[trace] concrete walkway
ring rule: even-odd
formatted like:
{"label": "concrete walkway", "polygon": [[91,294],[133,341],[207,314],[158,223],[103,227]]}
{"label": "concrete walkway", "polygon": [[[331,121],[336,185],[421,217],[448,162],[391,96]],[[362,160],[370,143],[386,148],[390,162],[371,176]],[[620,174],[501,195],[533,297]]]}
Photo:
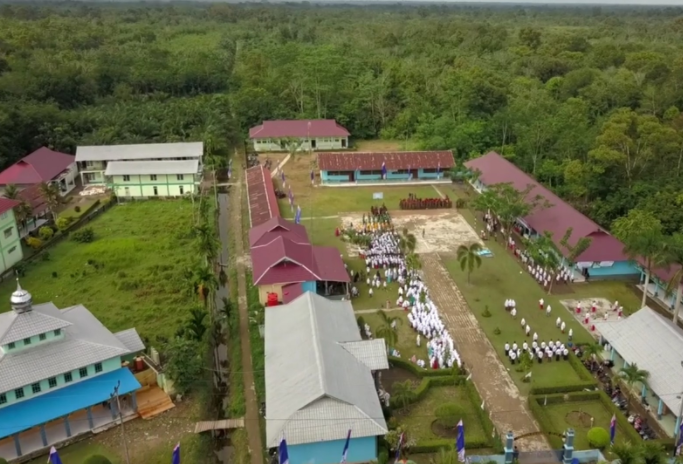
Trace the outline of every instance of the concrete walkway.
{"label": "concrete walkway", "polygon": [[[240,319],[240,334],[244,390],[246,406],[245,425],[248,436],[248,442],[251,460],[251,464],[264,464],[264,449],[261,438],[258,401],[255,390],[251,347],[249,331],[249,318],[247,300],[247,285],[245,273],[247,269],[243,260],[236,260],[238,280],[238,304]],[[230,225],[235,237],[235,256],[239,257],[244,255],[244,247],[242,229],[242,221],[243,171],[238,169],[234,176],[239,188],[233,190],[231,205]]]}
{"label": "concrete walkway", "polygon": [[[463,362],[470,373],[498,432],[502,437],[508,431],[513,431],[518,436],[541,431],[528,408],[526,399],[520,393],[487,337],[483,332],[461,293],[442,264],[438,254],[420,254],[425,281],[430,291],[430,296],[439,309]],[[542,451],[551,449],[544,436],[540,434],[515,441],[521,451]]]}
{"label": "concrete walkway", "polygon": [[271,178],[275,178],[279,173],[282,169],[285,164],[290,160],[292,154],[288,154],[277,166],[272,172],[271,174]]}

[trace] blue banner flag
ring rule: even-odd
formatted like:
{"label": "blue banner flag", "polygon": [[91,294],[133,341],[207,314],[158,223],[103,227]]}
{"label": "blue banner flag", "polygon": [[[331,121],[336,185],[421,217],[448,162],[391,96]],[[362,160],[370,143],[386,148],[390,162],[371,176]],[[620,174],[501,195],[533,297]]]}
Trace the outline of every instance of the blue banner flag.
{"label": "blue banner flag", "polygon": [[279,444],[278,449],[279,464],[289,464],[288,450],[286,441],[284,437],[283,437]]}
{"label": "blue banner flag", "polygon": [[342,454],[342,457],[340,463],[342,464],[346,463],[348,457],[348,453],[350,441],[351,433],[351,429],[349,429],[345,443]]}
{"label": "blue banner flag", "polygon": [[459,462],[466,462],[465,443],[464,430],[464,426],[462,420],[460,420],[457,425],[457,431],[456,448]]}
{"label": "blue banner flag", "polygon": [[614,442],[616,433],[616,417],[617,416],[613,415],[610,422],[610,442],[613,446]]}
{"label": "blue banner flag", "polygon": [[311,170],[310,173],[310,178],[311,182],[313,182],[315,178],[315,175],[314,170]]}
{"label": "blue banner flag", "polygon": [[302,215],[301,207],[299,206],[297,206],[297,211],[295,217],[295,223],[298,224],[300,223],[301,219],[301,213]]}
{"label": "blue banner flag", "polygon": [[385,179],[386,179],[387,174],[387,170],[385,162],[383,162],[381,168],[382,178]]}
{"label": "blue banner flag", "polygon": [[683,421],[680,425],[678,433],[678,440],[676,444],[675,452],[675,456],[680,456],[683,451]]}
{"label": "blue banner flag", "polygon": [[281,170],[281,179],[284,184],[285,181],[285,175],[284,170]]}
{"label": "blue banner flag", "polygon": [[180,445],[178,442],[173,449],[172,460],[172,464],[179,464],[181,463],[180,456]]}
{"label": "blue banner flag", "polygon": [[50,450],[48,462],[50,464],[62,464],[62,462],[58,453],[55,447],[53,445]]}
{"label": "blue banner flag", "polygon": [[400,458],[401,450],[402,444],[403,446],[404,435],[402,432],[401,434],[399,437],[399,438],[396,450],[395,461],[397,463]]}
{"label": "blue banner flag", "polygon": [[437,174],[441,173],[440,172],[440,161],[437,166]]}

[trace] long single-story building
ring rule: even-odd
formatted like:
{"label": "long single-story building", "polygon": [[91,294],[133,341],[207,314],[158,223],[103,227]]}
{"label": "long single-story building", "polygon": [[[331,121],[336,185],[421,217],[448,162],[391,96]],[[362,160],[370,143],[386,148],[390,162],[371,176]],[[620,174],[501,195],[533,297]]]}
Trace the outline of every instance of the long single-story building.
{"label": "long single-story building", "polygon": [[358,183],[369,182],[432,181],[444,179],[444,172],[450,170],[455,164],[452,151],[422,151],[420,152],[398,152],[376,153],[351,152],[331,153],[321,153],[317,154],[320,173],[321,184],[326,185],[354,182]]}
{"label": "long single-story building", "polygon": [[[641,396],[647,399],[649,404],[657,407],[656,412],[661,425],[667,425],[664,430],[672,436],[678,431],[681,421],[681,389],[683,385],[683,331],[675,324],[647,306],[622,320],[596,321],[595,325],[604,343],[609,343],[611,350],[610,357],[617,367],[622,363],[629,364],[637,364],[638,368],[649,372],[648,384],[638,386],[641,390]],[[667,415],[670,419],[666,420]]]}
{"label": "long single-story building", "polygon": [[281,217],[270,170],[261,165],[258,165],[246,170],[246,182],[249,212],[250,227],[256,227],[268,221],[274,217]]}
{"label": "long single-story building", "polygon": [[265,121],[260,125],[250,128],[249,137],[253,144],[255,152],[266,152],[289,151],[289,143],[297,144],[298,150],[329,150],[346,149],[350,146],[348,139],[350,135],[349,131],[332,119],[319,119],[315,120],[277,120]]}
{"label": "long single-story building", "polygon": [[384,339],[362,341],[351,303],[347,301],[332,301],[308,292],[288,304],[266,310],[265,329],[266,434],[266,443],[269,448],[277,447],[282,437],[286,437],[290,464],[336,464],[340,461],[349,429],[351,434],[346,462],[353,463],[376,461],[378,456],[377,437],[387,434],[387,427],[379,400],[375,375],[376,371],[388,369],[387,350]]}
{"label": "long single-story building", "polygon": [[466,167],[472,171],[478,171],[479,176],[470,181],[477,191],[482,192],[492,185],[510,182],[519,192],[533,185],[529,193],[529,198],[541,197],[548,202],[547,207],[538,207],[527,216],[519,219],[517,225],[520,233],[525,236],[534,237],[549,232],[558,249],[565,257],[568,252],[560,242],[568,229],[572,228],[573,231],[568,244],[573,247],[582,237],[592,240],[590,246],[572,264],[581,269],[588,268],[591,278],[637,277],[640,272],[637,265],[624,251],[624,245],[607,231],[546,188],[537,181],[497,153],[491,152],[485,155],[465,163]]}

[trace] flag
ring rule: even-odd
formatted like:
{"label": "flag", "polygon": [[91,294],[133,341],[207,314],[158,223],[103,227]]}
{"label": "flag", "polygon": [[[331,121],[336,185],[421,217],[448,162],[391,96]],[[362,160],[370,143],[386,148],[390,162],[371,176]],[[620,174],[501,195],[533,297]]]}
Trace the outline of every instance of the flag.
{"label": "flag", "polygon": [[616,431],[616,415],[613,415],[610,422],[610,442],[613,446],[615,437]]}
{"label": "flag", "polygon": [[383,162],[381,168],[382,178],[385,179],[386,179],[387,173],[387,169],[385,163],[386,162]]}
{"label": "flag", "polygon": [[289,461],[287,445],[284,435],[278,447],[279,463],[280,464],[289,464]]}
{"label": "flag", "polygon": [[396,462],[400,459],[401,447],[403,443],[404,437],[404,433],[400,433],[402,434],[399,437],[399,438],[396,450],[395,461]]}
{"label": "flag", "polygon": [[315,175],[314,170],[311,170],[310,173],[310,178],[311,182],[314,182],[315,178]]}
{"label": "flag", "polygon": [[683,452],[683,422],[682,422],[679,428],[678,435],[678,439],[675,450],[675,455],[678,456]]}
{"label": "flag", "polygon": [[173,450],[172,459],[172,464],[180,464],[181,460],[180,459],[180,445],[181,444],[177,443]]}
{"label": "flag", "polygon": [[440,162],[438,162],[437,169],[437,174],[441,173],[440,172]]}
{"label": "flag", "polygon": [[284,183],[286,179],[285,176],[284,170],[281,170],[281,181]]}
{"label": "flag", "polygon": [[49,464],[62,464],[62,462],[58,453],[55,447],[53,445],[50,450],[48,461]]}
{"label": "flag", "polygon": [[340,463],[342,464],[346,463],[348,455],[348,451],[350,442],[351,433],[351,429],[349,429],[345,443],[342,454],[342,457]]}
{"label": "flag", "polygon": [[295,223],[298,224],[300,223],[301,219],[301,207],[299,206],[297,206],[297,211],[295,217]]}
{"label": "flag", "polygon": [[466,462],[465,455],[465,445],[464,428],[462,420],[460,420],[457,425],[457,431],[456,448],[459,462]]}

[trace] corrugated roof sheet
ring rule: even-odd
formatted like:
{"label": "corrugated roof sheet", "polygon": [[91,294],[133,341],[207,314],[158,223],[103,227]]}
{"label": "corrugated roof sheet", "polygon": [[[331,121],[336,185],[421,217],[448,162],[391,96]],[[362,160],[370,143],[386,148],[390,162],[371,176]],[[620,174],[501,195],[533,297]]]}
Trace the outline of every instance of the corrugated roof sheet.
{"label": "corrugated roof sheet", "polygon": [[32,212],[32,216],[39,216],[46,212],[48,209],[45,199],[40,189],[40,184],[36,184],[21,190],[18,194],[18,199],[24,201],[31,206]]}
{"label": "corrugated roof sheet", "polygon": [[0,197],[0,214],[1,214],[12,209],[20,204],[20,201],[12,200],[2,197]]}
{"label": "corrugated roof sheet", "polygon": [[384,338],[378,338],[378,339],[347,342],[341,344],[344,349],[345,349],[364,364],[371,370],[380,370],[389,369],[389,365],[387,357],[387,347]]}
{"label": "corrugated roof sheet", "polygon": [[246,170],[246,181],[251,228],[256,227],[268,221],[274,217],[279,217],[280,213],[270,171],[262,165],[258,165]]}
{"label": "corrugated roof sheet", "polygon": [[683,331],[670,320],[663,317],[647,306],[621,321],[596,321],[595,324],[598,331],[622,357],[630,364],[637,364],[639,368],[649,372],[648,385],[662,400],[671,411],[679,411],[681,406],[681,399],[677,398],[680,394],[683,383]]}
{"label": "corrugated roof sheet", "polygon": [[455,165],[452,151],[422,151],[420,152],[388,152],[384,153],[366,152],[329,152],[317,153],[318,169],[325,171],[381,170],[383,162],[388,171],[416,169],[439,169],[448,170]]}
{"label": "corrugated roof sheet", "polygon": [[4,345],[52,331],[65,328],[72,324],[59,317],[49,315],[39,311],[31,311],[20,313],[12,310],[4,313],[0,313],[0,345]]}
{"label": "corrugated roof sheet", "polygon": [[305,226],[286,220],[280,216],[276,216],[257,226],[253,227],[249,230],[249,239],[251,248],[266,245],[279,237],[285,238],[297,243],[310,243]]}
{"label": "corrugated roof sheet", "polygon": [[573,231],[569,241],[571,245],[575,245],[580,238],[586,237],[592,240],[590,247],[575,260],[579,262],[628,261],[628,257],[623,251],[623,244],[596,223],[567,203],[520,169],[497,153],[491,152],[485,155],[465,163],[467,168],[481,172],[479,179],[483,184],[488,186],[501,183],[510,183],[518,190],[525,190],[530,184],[535,187],[529,192],[529,199],[538,196],[545,198],[552,206],[545,208],[539,208],[523,219],[530,226],[538,232],[550,232],[560,251],[566,254],[566,249],[559,243],[568,229],[572,227]]}
{"label": "corrugated roof sheet", "polygon": [[263,124],[250,128],[249,135],[250,138],[275,138],[296,137],[300,138],[313,137],[346,137],[351,134],[334,120],[330,119],[318,119],[316,120],[278,120],[264,121]]}
{"label": "corrugated roof sheet", "polygon": [[164,143],[121,145],[97,146],[81,146],[77,147],[75,160],[79,162],[86,161],[117,161],[150,160],[188,158],[195,158],[200,159],[203,155],[203,142],[182,142],[178,143]]}
{"label": "corrugated roof sheet", "polygon": [[119,340],[124,345],[132,352],[139,352],[145,349],[144,343],[135,329],[131,328],[114,334]]}
{"label": "corrugated roof sheet", "polygon": [[265,336],[266,416],[267,447],[276,446],[284,433],[290,445],[345,439],[349,429],[353,430],[353,438],[384,435],[387,429],[370,369],[344,347],[344,343],[362,341],[351,304],[347,301],[332,301],[308,291],[290,304],[268,308],[266,312]]}
{"label": "corrugated roof sheet", "polygon": [[171,161],[114,161],[107,164],[105,175],[109,176],[116,175],[173,175],[182,174],[193,175],[198,173],[199,169],[199,160],[173,160]]}
{"label": "corrugated roof sheet", "polygon": [[21,159],[11,166],[0,173],[0,185],[16,184],[17,185],[27,185],[38,184],[42,182],[48,182],[56,178],[72,164],[75,160],[75,156],[51,150],[46,147],[42,147]]}

